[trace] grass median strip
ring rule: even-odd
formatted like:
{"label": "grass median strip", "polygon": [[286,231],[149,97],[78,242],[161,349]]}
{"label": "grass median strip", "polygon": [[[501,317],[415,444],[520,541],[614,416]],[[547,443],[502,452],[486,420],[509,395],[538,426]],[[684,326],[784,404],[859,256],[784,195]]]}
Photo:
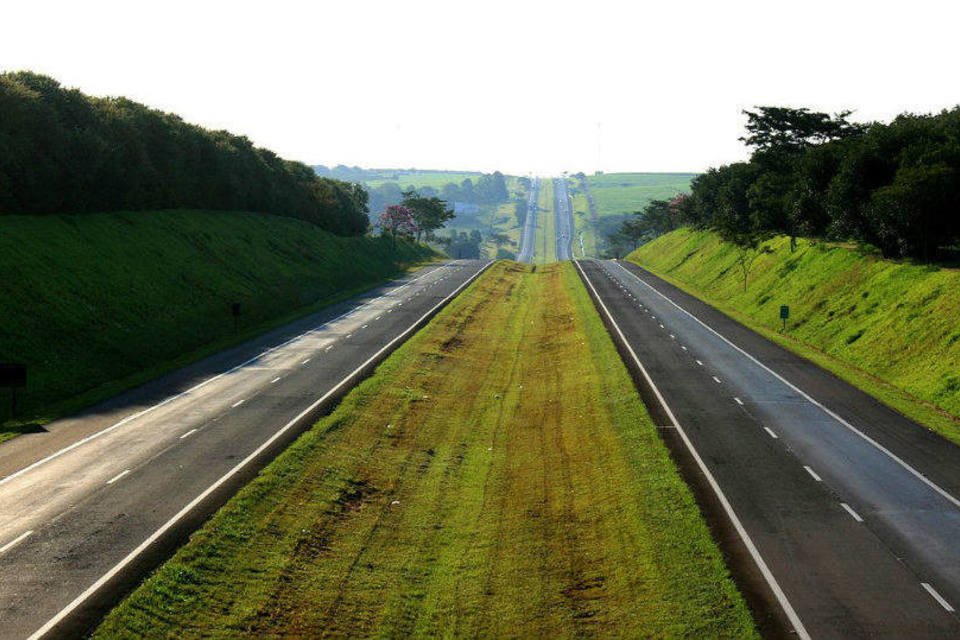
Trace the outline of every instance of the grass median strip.
{"label": "grass median strip", "polygon": [[340,407],[292,445],[194,535],[189,543],[106,618],[96,637],[471,636],[755,637],[748,610],[735,588],[687,487],[682,483],[571,264],[532,267],[499,262],[340,403]]}

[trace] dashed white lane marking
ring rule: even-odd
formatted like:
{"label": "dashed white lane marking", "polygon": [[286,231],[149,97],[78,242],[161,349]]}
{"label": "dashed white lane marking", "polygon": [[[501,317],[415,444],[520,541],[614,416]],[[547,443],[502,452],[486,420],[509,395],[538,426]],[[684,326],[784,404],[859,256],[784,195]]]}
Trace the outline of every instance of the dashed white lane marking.
{"label": "dashed white lane marking", "polygon": [[242,399],[232,404],[231,407],[234,408],[238,407],[244,403],[245,399]]}
{"label": "dashed white lane marking", "polygon": [[659,325],[659,326],[662,330],[664,327],[664,326],[661,322]]}
{"label": "dashed white lane marking", "polygon": [[180,436],[179,439],[184,439],[188,437],[198,431],[198,429],[197,428],[193,428]]}
{"label": "dashed white lane marking", "polygon": [[4,545],[0,549],[0,554],[7,552],[32,534],[34,530],[28,530],[13,540]]}
{"label": "dashed white lane marking", "polygon": [[129,469],[126,469],[106,482],[107,485],[113,484],[131,472]]}
{"label": "dashed white lane marking", "polygon": [[368,326],[369,325],[365,324],[360,328],[364,329],[368,327]]}
{"label": "dashed white lane marking", "polygon": [[701,360],[697,359],[696,362],[699,366],[703,366],[703,362]]}
{"label": "dashed white lane marking", "polygon": [[764,427],[765,431],[769,434],[770,437],[774,439],[778,439],[778,438],[777,434],[767,427]]}
{"label": "dashed white lane marking", "polygon": [[847,511],[850,516],[856,521],[862,523],[863,519],[855,510],[846,503],[841,502],[840,504],[845,511]]}
{"label": "dashed white lane marking", "polygon": [[329,350],[333,349],[333,345],[329,345],[331,346],[326,347],[325,351],[331,351]]}
{"label": "dashed white lane marking", "polygon": [[686,346],[682,345],[681,344],[681,349],[685,351],[687,351],[688,350]]}
{"label": "dashed white lane marking", "polygon": [[278,376],[271,380],[271,384],[273,384],[279,381],[282,377],[283,376]]}
{"label": "dashed white lane marking", "polygon": [[[928,583],[922,581],[921,586],[936,600],[938,604],[948,612],[953,613],[955,610],[953,606],[948,602]],[[0,553],[2,553],[3,549],[0,549]]]}
{"label": "dashed white lane marking", "polygon": [[348,334],[344,337],[347,339],[351,338],[352,336],[352,334]]}
{"label": "dashed white lane marking", "polygon": [[669,334],[669,336],[671,339],[675,339],[675,335],[673,334]]}
{"label": "dashed white lane marking", "polygon": [[301,364],[306,365],[309,361],[310,363],[311,358],[307,358],[303,360]]}
{"label": "dashed white lane marking", "polygon": [[720,384],[721,382],[721,380],[716,376],[712,376],[712,378],[716,383]]}
{"label": "dashed white lane marking", "polygon": [[744,404],[742,400],[738,397],[734,397],[735,402],[739,405],[742,406],[744,406]]}
{"label": "dashed white lane marking", "polygon": [[813,471],[811,467],[804,465],[804,468],[813,479],[818,482],[822,482],[821,478],[817,473]]}

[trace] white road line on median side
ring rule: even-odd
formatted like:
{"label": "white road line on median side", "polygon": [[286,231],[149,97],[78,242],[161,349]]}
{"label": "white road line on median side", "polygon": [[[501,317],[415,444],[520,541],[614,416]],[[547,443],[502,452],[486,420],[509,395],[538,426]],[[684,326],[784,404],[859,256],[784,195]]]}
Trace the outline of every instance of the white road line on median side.
{"label": "white road line on median side", "polygon": [[245,401],[245,399],[242,399],[236,402],[231,405],[231,408],[236,408],[243,404]]}
{"label": "white road line on median side", "polygon": [[778,435],[768,427],[763,427],[770,437],[774,439],[778,439]]}
{"label": "white road line on median side", "polygon": [[841,502],[840,504],[843,509],[848,512],[849,515],[855,520],[860,523],[863,523],[863,518],[851,507],[847,503]]}
{"label": "white road line on median side", "polygon": [[405,339],[419,324],[457,295],[484,272],[493,262],[487,263],[380,349],[318,399],[272,435],[256,449],[185,506],[125,557],[61,610],[30,636],[27,640],[39,640],[101,588],[162,536],[205,499],[271,446],[280,437],[332,396],[337,393],[362,371],[401,340]]}
{"label": "white road line on median side", "polygon": [[734,397],[735,402],[739,405],[742,406],[744,405],[743,401],[738,397]]}
{"label": "white road line on median side", "polygon": [[310,362],[311,358],[306,358],[300,363],[303,365],[305,365]]}
{"label": "white road line on median side", "polygon": [[885,454],[918,479],[943,497],[955,506],[960,508],[960,500],[929,479],[901,458],[872,438],[855,427],[840,416],[763,363],[675,302],[657,289],[619,263],[620,268],[682,312],[789,387],[848,429]]}
{"label": "white road line on median side", "polygon": [[716,383],[720,384],[721,382],[721,380],[716,376],[712,376],[712,378]]}
{"label": "white road line on median side", "polygon": [[329,351],[334,348],[334,345],[329,345],[331,346],[326,347],[325,351]]}
{"label": "white road line on median side", "polygon": [[733,524],[742,541],[793,627],[800,640],[812,640],[792,605],[755,545],[714,476],[701,457],[660,392],[602,299],[588,276],[578,262],[573,262],[589,286],[607,318],[615,329],[627,351],[661,404],[691,455],[713,491],[729,519]]}
{"label": "white road line on median side", "polygon": [[697,359],[696,362],[699,366],[703,366],[703,362],[701,360]]}
{"label": "white road line on median side", "polygon": [[[308,335],[320,327],[326,326],[370,304],[366,303],[356,308],[324,321],[312,328],[264,351],[183,391],[168,397],[158,403],[125,417],[119,421],[101,430],[87,436],[23,468],[0,479],[0,486],[75,449],[108,433],[171,402],[188,395],[217,380],[258,360],[264,356],[282,348]],[[402,289],[448,265],[440,265],[419,275],[400,287]],[[383,298],[383,295],[375,299]]]}
{"label": "white road line on median side", "polygon": [[33,533],[33,530],[28,530],[16,538],[11,541],[0,547],[0,555],[8,551],[17,545],[28,537]]}
{"label": "white road line on median side", "polygon": [[282,377],[283,376],[278,376],[271,380],[271,384],[273,384],[279,381]]}
{"label": "white road line on median side", "polygon": [[803,467],[814,480],[818,482],[822,482],[822,480],[820,476],[813,471],[811,467],[804,465]]}
{"label": "white road line on median side", "polygon": [[126,469],[106,482],[107,485],[113,484],[125,476],[130,473],[130,469]]}
{"label": "white road line on median side", "polygon": [[179,439],[184,439],[197,432],[198,430],[197,428],[193,428],[180,436]]}
{"label": "white road line on median side", "polygon": [[[955,610],[953,606],[948,602],[928,583],[922,581],[921,586],[936,600],[938,604],[948,612],[953,613]],[[2,552],[1,548],[0,552]]]}

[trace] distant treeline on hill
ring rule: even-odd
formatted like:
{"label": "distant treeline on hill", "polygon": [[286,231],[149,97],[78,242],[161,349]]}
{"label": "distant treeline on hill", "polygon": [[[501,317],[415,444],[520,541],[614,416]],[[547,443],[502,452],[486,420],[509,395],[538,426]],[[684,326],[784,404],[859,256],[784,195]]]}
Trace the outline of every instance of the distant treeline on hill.
{"label": "distant treeline on hill", "polygon": [[361,186],[317,176],[308,165],[281,159],[269,150],[254,147],[247,138],[222,131],[211,131],[186,123],[177,117],[122,98],[99,98],[61,87],[54,79],[28,72],[0,74],[0,214],[76,213],[181,208],[262,212],[303,219],[339,235],[358,235],[368,229],[367,193]]}
{"label": "distant treeline on hill", "polygon": [[[902,114],[890,123],[855,124],[848,121],[849,111],[832,116],[803,109],[762,107],[748,113],[747,136],[741,139],[754,151],[750,161],[712,169],[693,180],[691,196],[676,203],[669,218],[661,216],[658,232],[683,224],[716,230],[726,239],[742,245],[754,245],[768,233],[859,241],[879,248],[885,256],[931,260],[956,256],[960,243],[960,107],[933,115]],[[657,218],[652,206],[648,223]]]}

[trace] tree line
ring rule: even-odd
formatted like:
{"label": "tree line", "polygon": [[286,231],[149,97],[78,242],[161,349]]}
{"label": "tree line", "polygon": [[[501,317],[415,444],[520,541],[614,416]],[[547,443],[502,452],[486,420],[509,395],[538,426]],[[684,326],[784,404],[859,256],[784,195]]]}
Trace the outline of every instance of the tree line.
{"label": "tree line", "polygon": [[755,247],[769,234],[850,240],[878,248],[884,256],[929,261],[955,256],[960,246],[960,107],[934,114],[902,114],[889,123],[858,124],[849,121],[850,111],[831,115],[803,109],[764,106],[745,113],[747,135],[740,139],[752,150],[750,160],[710,169],[693,180],[690,195],[670,202],[655,201],[616,232],[637,241],[683,225],[715,230],[725,239],[744,247]]}
{"label": "tree line", "polygon": [[374,187],[368,187],[370,211],[377,212],[385,210],[388,206],[401,203],[406,192],[415,191],[421,196],[429,198],[437,197],[454,207],[454,203],[477,204],[497,204],[509,201],[510,197],[506,184],[505,176],[499,170],[489,174],[483,174],[475,181],[468,177],[459,182],[451,182],[442,186],[439,190],[429,186],[415,187],[411,185],[404,189],[396,182],[386,182]]}
{"label": "tree line", "polygon": [[176,117],[123,98],[90,97],[76,90],[63,88],[55,79],[29,72],[0,73],[0,214],[37,214],[185,208],[262,212],[303,219],[339,235],[359,235],[368,229],[368,193],[359,185],[317,176],[310,166],[282,159],[269,150],[255,147],[247,138],[224,131],[209,131]]}

